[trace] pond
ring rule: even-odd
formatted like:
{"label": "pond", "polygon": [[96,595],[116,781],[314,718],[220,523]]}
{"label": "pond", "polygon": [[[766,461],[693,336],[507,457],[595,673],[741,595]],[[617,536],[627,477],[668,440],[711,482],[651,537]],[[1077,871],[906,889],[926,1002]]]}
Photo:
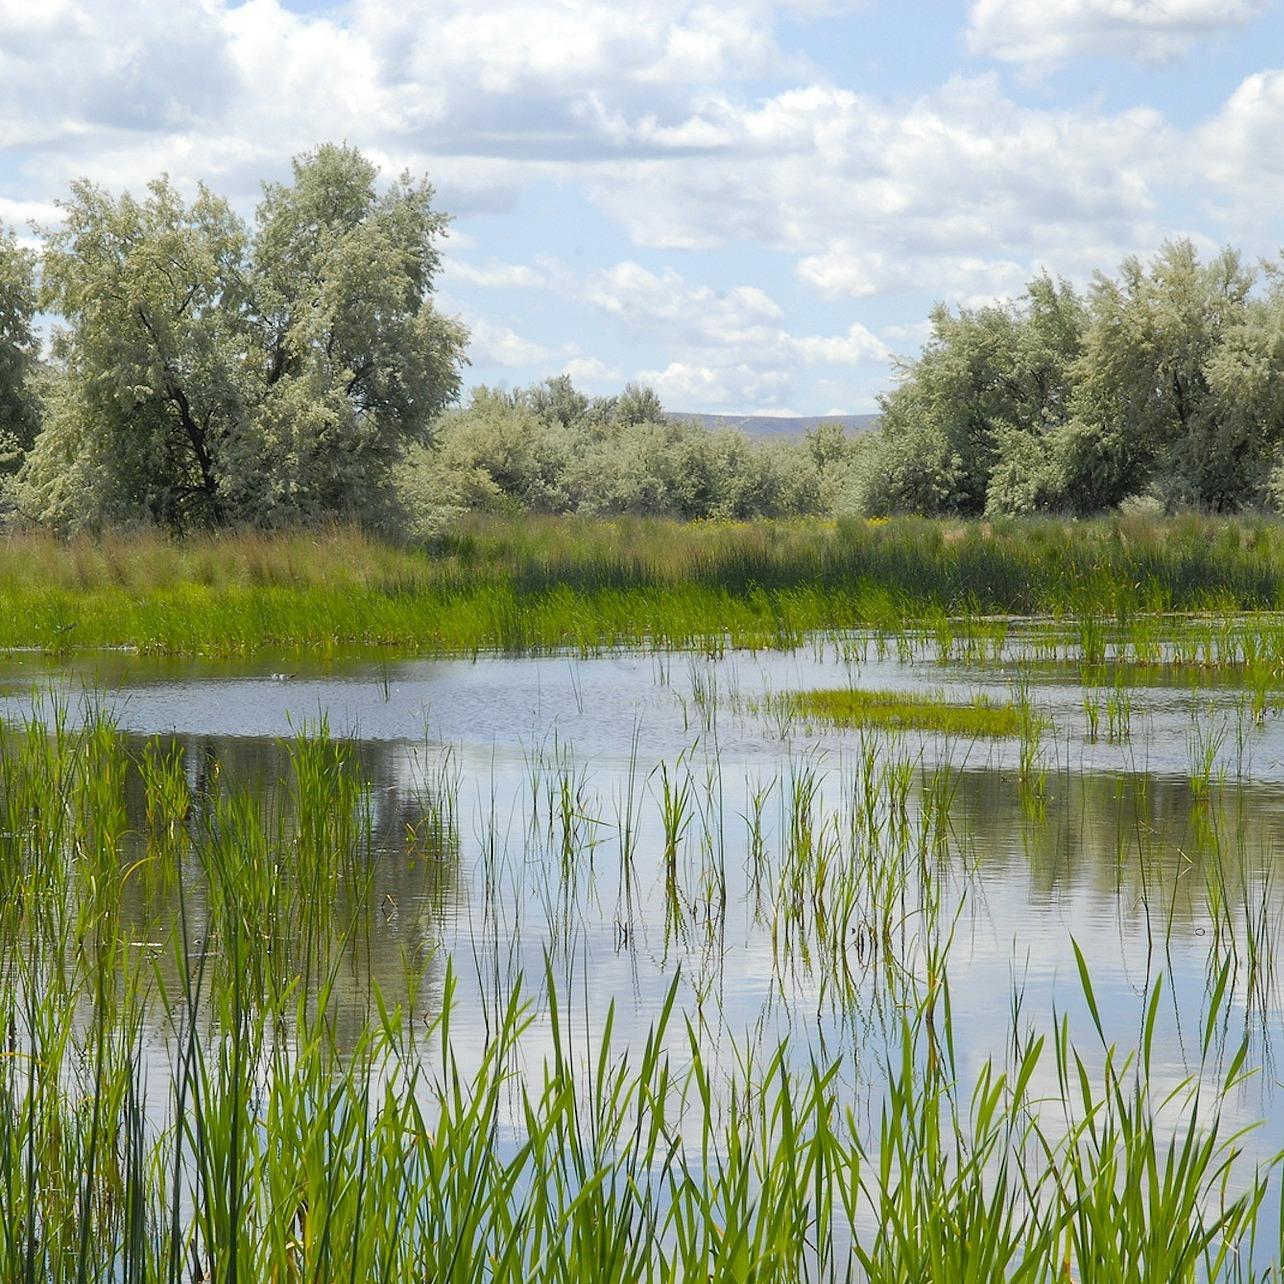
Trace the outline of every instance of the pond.
{"label": "pond", "polygon": [[[465,1072],[481,1067],[508,994],[520,979],[533,1004],[519,1055],[530,1065],[549,1055],[559,1020],[589,1049],[612,1022],[614,1046],[639,1051],[668,1003],[697,1030],[713,1064],[734,1069],[746,1048],[769,1049],[786,1039],[791,1064],[834,1063],[833,1095],[875,1134],[906,1017],[947,982],[948,1048],[964,1103],[987,1063],[1012,1068],[1037,1032],[1052,1035],[1063,1016],[1089,1076],[1103,1074],[1110,1044],[1125,1052],[1150,1043],[1149,1087],[1158,1099],[1188,1080],[1218,1083],[1242,1046],[1255,1071],[1219,1102],[1226,1130],[1261,1123],[1241,1140],[1247,1171],[1284,1149],[1284,1107],[1273,1072],[1281,996],[1274,949],[1284,911],[1284,721],[1275,715],[1276,688],[1251,692],[1231,674],[1190,673],[1175,665],[1081,669],[1072,656],[1009,640],[996,656],[940,657],[924,639],[825,638],[798,652],[646,653],[427,661],[356,655],[317,659],[270,656],[241,661],[161,660],[118,652],[58,660],[18,653],[0,662],[0,718],[12,726],[105,714],[136,759],[150,743],[179,763],[193,801],[242,787],[292,834],[293,740],[322,730],[344,747],[358,782],[368,881],[343,912],[363,925],[331,995],[340,1043],[353,1048],[370,1021],[372,988],[430,1022],[439,1014],[450,965],[452,1048]],[[978,738],[822,724],[790,712],[789,692],[851,687],[1020,706],[1020,735]],[[183,915],[190,944],[217,936],[209,893],[188,856],[178,883],[130,891],[121,912],[139,942],[156,941],[157,970],[173,979],[156,924]],[[160,1004],[146,1029],[148,1078],[161,1083],[173,1071],[173,1006]],[[1043,1115],[1062,1111],[1063,1092],[1051,1054],[1035,1068],[1028,1091]],[[124,787],[128,832],[148,828],[146,791]],[[526,1127],[515,1103],[498,1125],[510,1153]],[[1278,1234],[1268,1199],[1257,1228],[1267,1246]],[[547,988],[562,994],[563,1013],[551,1012]]]}

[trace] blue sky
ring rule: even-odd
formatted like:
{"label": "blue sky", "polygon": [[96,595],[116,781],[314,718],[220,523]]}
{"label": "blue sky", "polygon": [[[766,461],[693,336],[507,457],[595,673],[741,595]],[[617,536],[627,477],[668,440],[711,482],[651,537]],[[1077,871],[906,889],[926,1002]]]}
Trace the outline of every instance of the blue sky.
{"label": "blue sky", "polygon": [[1011,295],[1043,268],[1078,281],[1178,234],[1273,259],[1284,241],[1284,0],[717,0],[352,0],[324,5],[296,0],[0,0],[0,223],[50,222],[72,177],[134,190],[163,170],[188,187],[203,179],[251,216],[261,181],[285,177],[290,155],[329,138],[357,143],[388,171],[427,172],[454,219],[440,299],[472,329],[470,383],[517,385],[566,371],[593,393],[643,380],[674,410],[806,414],[868,412],[893,378],[893,359],[916,351],[933,301],[968,304]]}

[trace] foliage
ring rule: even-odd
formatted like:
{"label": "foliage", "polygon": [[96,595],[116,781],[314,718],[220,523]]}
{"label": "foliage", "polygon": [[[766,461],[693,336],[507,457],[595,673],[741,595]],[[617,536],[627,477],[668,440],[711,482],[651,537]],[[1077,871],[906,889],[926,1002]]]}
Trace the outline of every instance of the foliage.
{"label": "foliage", "polygon": [[36,303],[34,278],[35,256],[18,245],[15,239],[0,229],[0,476],[12,470],[33,442],[38,425],[38,404],[35,389],[36,366],[38,347],[33,325]]}
{"label": "foliage", "polygon": [[1071,387],[1071,373],[1081,348],[1084,325],[1084,305],[1069,285],[1043,277],[1031,283],[1021,301],[953,312],[939,305],[932,314],[932,336],[919,359],[904,369],[901,385],[883,400],[882,433],[865,480],[866,512],[910,511],[935,515],[978,515],[985,511],[1021,512],[1039,507],[1044,485],[1028,474],[1031,457],[1044,453],[1047,439],[1066,421]]}
{"label": "foliage", "polygon": [[[326,653],[343,647],[397,647],[424,654],[574,649],[584,652],[633,645],[720,650],[729,645],[760,648],[801,646],[809,634],[991,616],[1131,619],[1168,611],[1284,609],[1284,525],[1263,519],[1114,517],[1090,521],[1032,518],[981,524],[904,518],[882,521],[785,519],[735,523],[523,514],[466,516],[425,550],[389,543],[353,528],[207,534],[176,540],[146,529],[63,540],[39,531],[0,538],[0,648],[76,649],[132,646],[155,654],[243,654],[275,648]],[[1284,632],[1271,614],[1264,619],[1261,654],[1284,655]]]}
{"label": "foliage", "polygon": [[617,397],[588,398],[563,377],[511,393],[482,387],[474,391],[468,406],[443,416],[432,445],[412,454],[401,476],[403,503],[421,531],[435,533],[466,510],[710,518],[735,520],[832,511],[845,485],[857,447],[839,425],[826,425],[801,442],[754,442],[735,429],[706,430],[691,422],[666,418],[655,392],[631,384]]}
{"label": "foliage", "polygon": [[378,517],[390,502],[390,468],[407,444],[425,437],[432,418],[456,394],[464,334],[430,305],[445,219],[431,207],[432,189],[402,176],[383,196],[376,192],[374,167],[352,148],[324,146],[295,160],[292,186],[268,186],[252,233],[222,200],[203,188],[189,205],[166,178],[151,183],[145,200],[113,196],[86,182],[74,184],[61,229],[49,234],[44,260],[43,303],[67,323],[55,338],[56,375],[50,416],[19,476],[15,493],[24,514],[62,529],[98,526],[107,521],[145,520],[176,529],[230,522],[277,524],[332,515]]}
{"label": "foliage", "polygon": [[1268,269],[1266,291],[1255,291],[1257,276],[1229,249],[1203,264],[1188,240],[1166,244],[1149,264],[1129,257],[1114,277],[1098,274],[1082,299],[1070,286],[1040,277],[1016,303],[933,313],[933,335],[919,359],[905,367],[901,384],[884,401],[883,426],[859,483],[861,511],[993,516],[1044,511],[1090,514],[1148,495],[1169,512],[1186,506],[1224,512],[1284,498],[1278,461],[1284,445],[1284,293],[1277,268]]}
{"label": "foliage", "polygon": [[[1091,319],[1077,371],[1073,430],[1068,439],[1066,482],[1068,505],[1081,513],[1111,506],[1128,496],[1151,488],[1170,509],[1187,503],[1219,510],[1238,507],[1258,497],[1265,462],[1252,447],[1252,409],[1218,393],[1214,371],[1222,368],[1221,383],[1242,360],[1233,354],[1254,349],[1261,318],[1248,302],[1253,278],[1231,250],[1202,265],[1189,241],[1167,244],[1148,267],[1133,257],[1124,261],[1117,281],[1098,276],[1089,299]],[[1278,397],[1284,366],[1277,364],[1270,377]]]}
{"label": "foliage", "polygon": [[883,691],[855,688],[797,691],[778,698],[784,709],[803,718],[845,727],[875,727],[902,730],[919,730],[966,737],[992,737],[1015,736],[1022,730],[1018,710],[1009,704],[998,704],[980,696],[969,705],[902,691]]}

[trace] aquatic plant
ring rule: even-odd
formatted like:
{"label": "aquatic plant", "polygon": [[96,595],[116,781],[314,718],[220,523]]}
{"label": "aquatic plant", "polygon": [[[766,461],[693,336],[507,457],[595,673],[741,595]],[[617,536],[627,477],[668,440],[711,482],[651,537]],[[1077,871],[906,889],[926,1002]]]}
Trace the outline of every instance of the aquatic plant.
{"label": "aquatic plant", "polygon": [[1019,733],[1022,725],[1017,710],[1011,705],[995,703],[983,696],[965,704],[908,692],[847,688],[796,692],[775,697],[798,716],[845,727],[876,727],[895,730],[918,730],[968,738],[980,736],[1011,736]]}

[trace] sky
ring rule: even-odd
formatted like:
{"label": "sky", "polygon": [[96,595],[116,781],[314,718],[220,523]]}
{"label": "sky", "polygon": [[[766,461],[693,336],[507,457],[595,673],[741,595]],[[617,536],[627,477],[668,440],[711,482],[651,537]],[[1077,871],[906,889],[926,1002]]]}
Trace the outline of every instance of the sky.
{"label": "sky", "polygon": [[674,411],[802,415],[868,413],[923,342],[932,304],[971,305],[1019,295],[1024,281],[1044,269],[1077,282],[1182,235],[1208,251],[1232,243],[1252,259],[1278,257],[1284,232],[1284,0],[343,0],[0,0],[0,225],[52,224],[73,178],[133,192],[162,172],[190,191],[202,180],[251,218],[264,180],[288,179],[290,157],[326,140],[356,144],[387,174],[427,174],[452,221],[437,302],[471,329],[469,384],[518,386],[564,372],[593,394],[643,381]]}

